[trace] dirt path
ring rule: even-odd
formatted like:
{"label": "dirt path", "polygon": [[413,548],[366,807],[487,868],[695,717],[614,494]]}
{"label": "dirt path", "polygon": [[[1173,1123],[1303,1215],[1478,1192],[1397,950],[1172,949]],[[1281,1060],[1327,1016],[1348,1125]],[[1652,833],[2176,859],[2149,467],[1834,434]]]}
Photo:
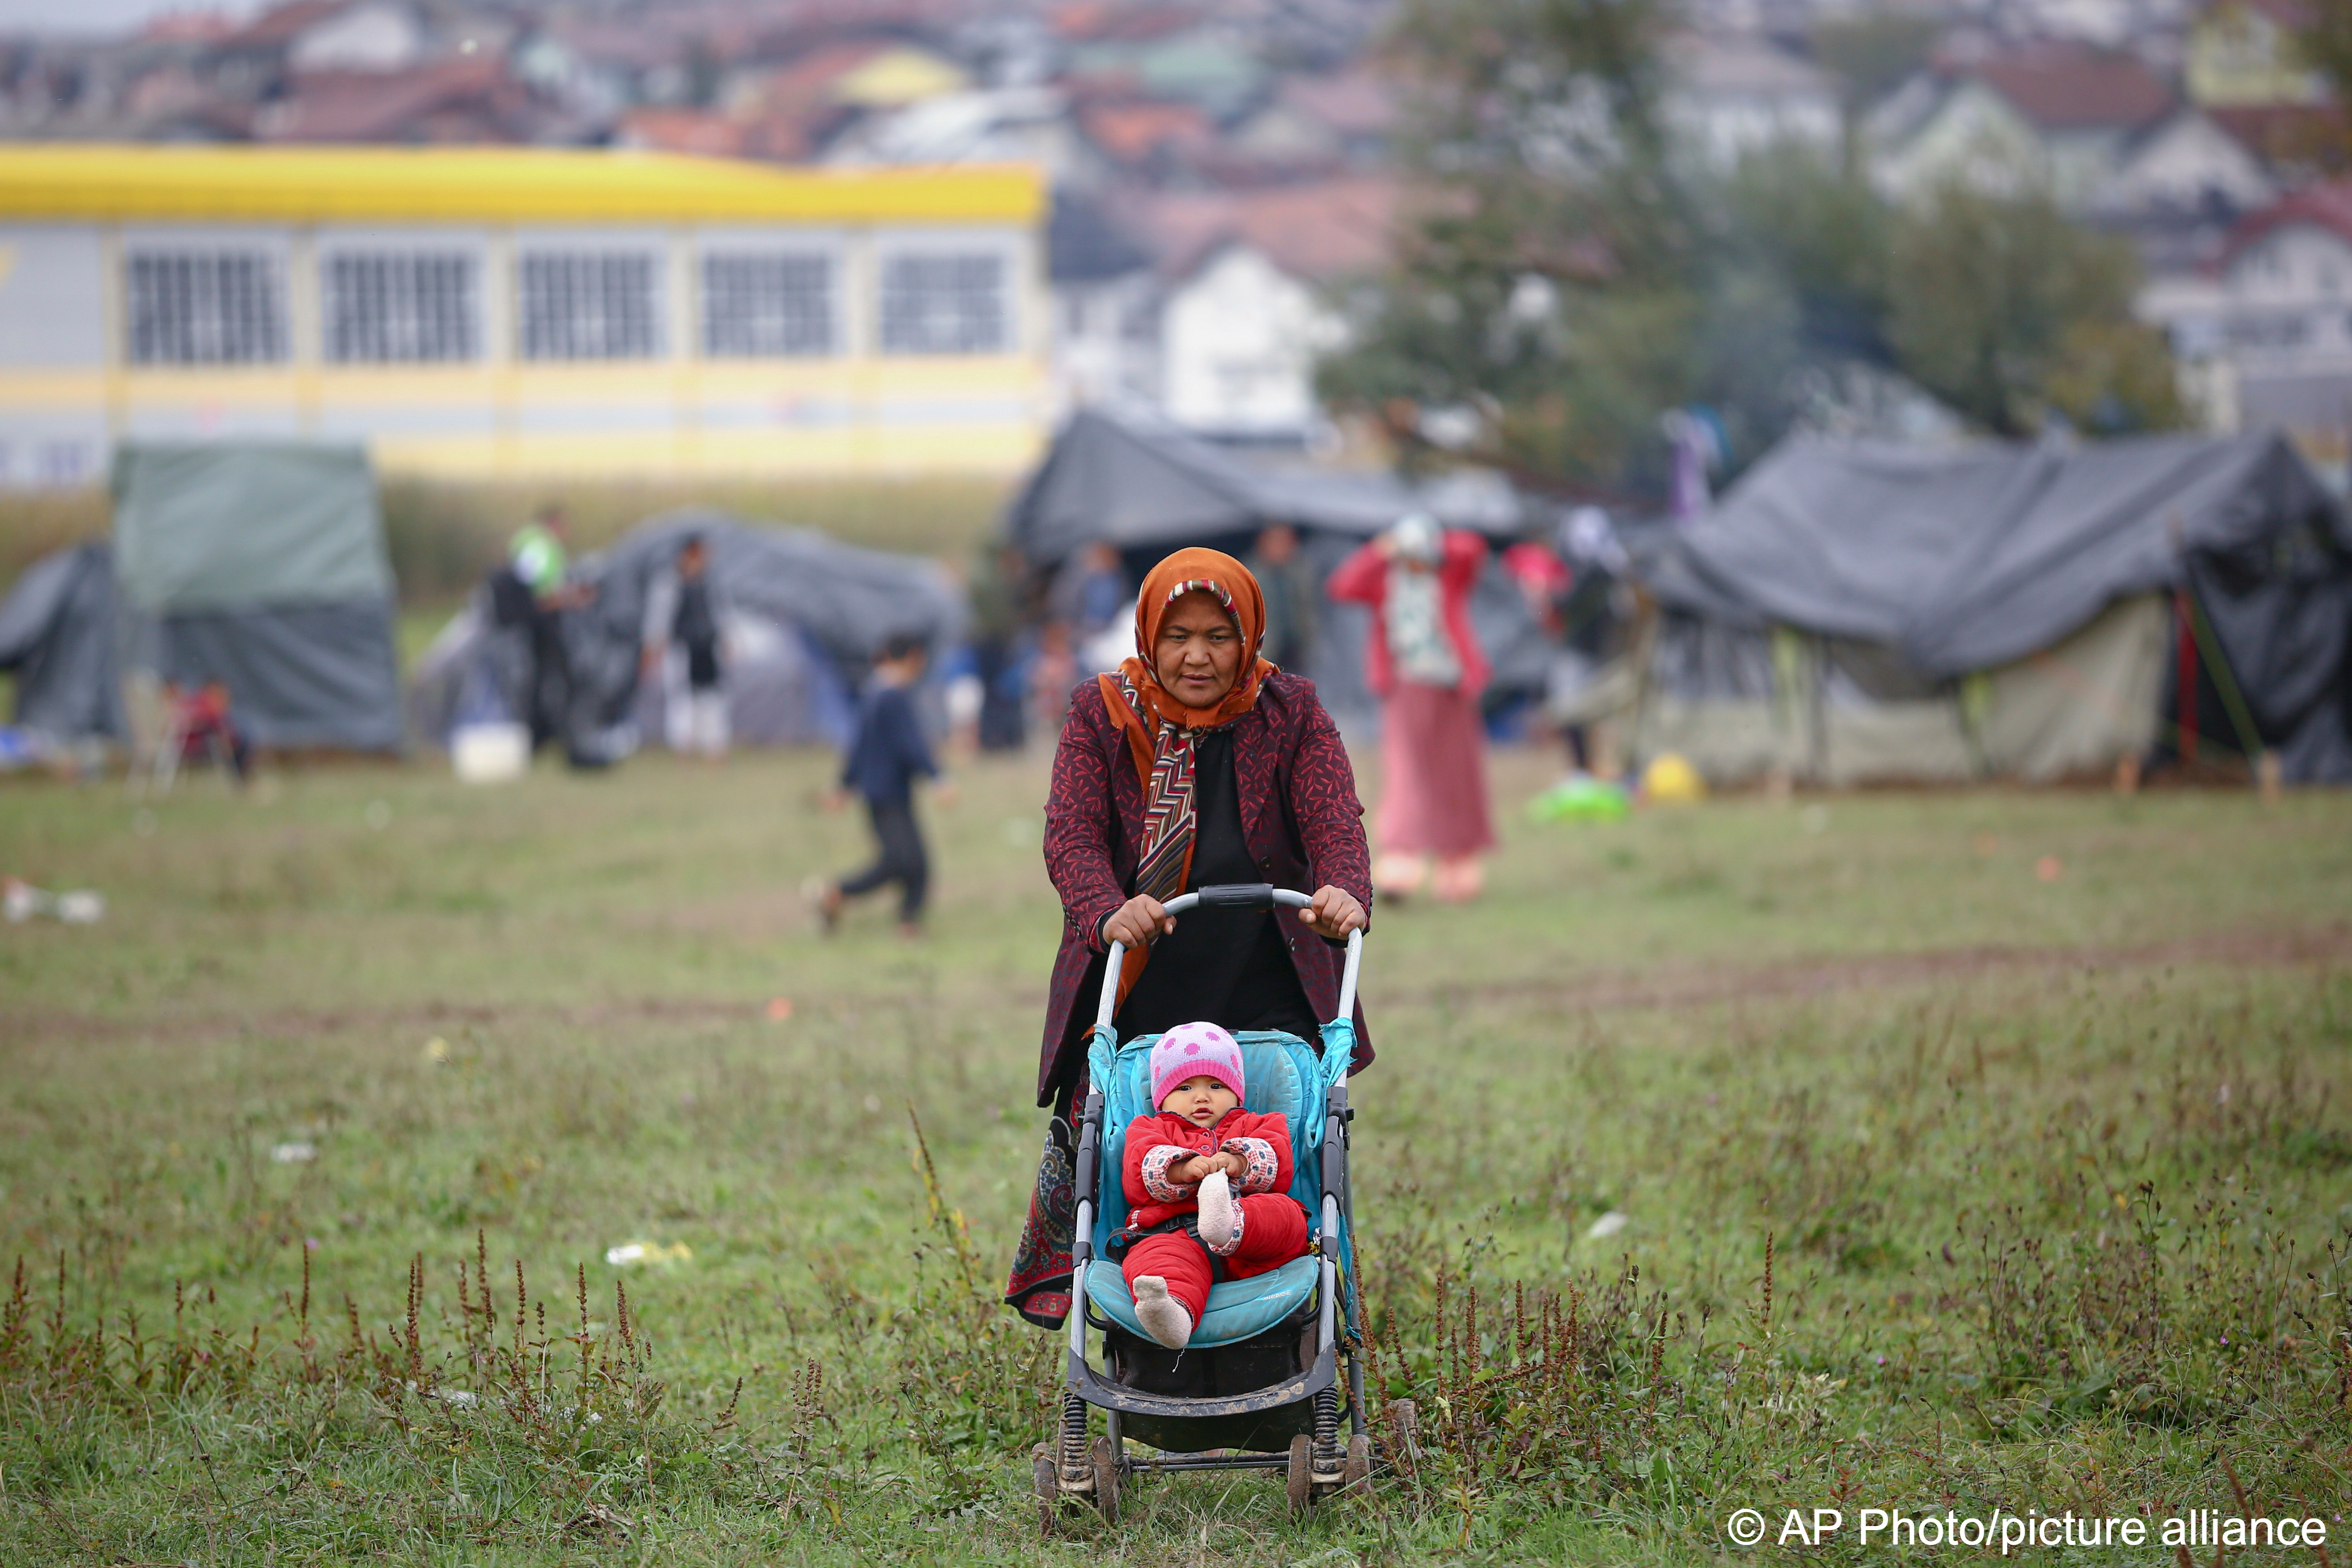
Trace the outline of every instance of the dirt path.
{"label": "dirt path", "polygon": [[[1983,946],[1874,955],[1794,959],[1744,966],[1677,963],[1640,971],[1613,971],[1481,982],[1475,991],[1483,997],[1539,1001],[1570,1011],[1689,1006],[1743,1001],[1799,999],[1842,991],[1919,985],[1981,976],[2073,972],[2123,973],[2185,966],[2264,969],[2352,966],[2352,924],[2305,929],[2224,931],[2129,947],[2039,948]],[[533,1003],[436,1003],[402,1006],[116,1016],[91,1013],[0,1011],[0,1040],[30,1045],[139,1040],[191,1042],[238,1035],[283,1039],[372,1033],[417,1038],[469,1028],[490,1030],[529,1022],[586,1029],[640,1025],[723,1026],[761,1019],[765,1003],[652,995],[562,1006]],[[1420,985],[1382,989],[1385,1000],[1424,1002],[1462,997],[1465,987]],[[1043,1006],[1043,987],[1022,985],[1003,991],[1003,1005],[1026,1011]],[[886,1000],[845,998],[814,1012],[887,1007]]]}

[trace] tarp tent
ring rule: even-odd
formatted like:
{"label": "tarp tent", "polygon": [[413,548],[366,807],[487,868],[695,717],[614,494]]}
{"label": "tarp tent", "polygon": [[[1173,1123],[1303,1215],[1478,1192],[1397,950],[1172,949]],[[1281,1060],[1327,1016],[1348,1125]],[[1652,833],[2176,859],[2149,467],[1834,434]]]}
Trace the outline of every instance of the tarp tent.
{"label": "tarp tent", "polygon": [[131,739],[121,692],[124,671],[194,687],[216,679],[229,687],[236,723],[260,747],[397,750],[401,741],[394,631],[394,593],[373,478],[361,447],[266,441],[178,445],[131,444],[119,450],[113,479],[114,521],[110,543],[88,543],[44,559],[26,573],[0,611],[0,662],[19,672],[17,721],[61,742]]}
{"label": "tarp tent", "polygon": [[[848,720],[848,702],[875,655],[892,636],[913,634],[941,650],[963,633],[963,596],[943,569],[929,560],[851,546],[816,531],[751,525],[719,512],[688,509],[650,519],[609,549],[580,561],[574,575],[597,586],[591,605],[565,615],[563,629],[575,679],[575,721],[607,736],[606,748],[624,752],[637,737],[665,734],[662,683],[639,679],[647,602],[689,532],[704,539],[728,655],[726,681],[733,737],[739,743],[774,744],[839,741]],[[441,742],[457,721],[515,714],[527,656],[520,634],[494,626],[484,595],[480,595],[435,639],[411,677],[410,720],[419,734]]]}
{"label": "tarp tent", "polygon": [[54,552],[27,568],[0,605],[0,668],[16,677],[14,722],[37,736],[44,746],[63,747],[91,741],[120,742],[129,739],[117,659],[116,595],[110,545],[94,541]]}
{"label": "tarp tent", "polygon": [[402,744],[394,622],[395,595],[374,483],[365,451],[357,445],[242,442],[127,445],[118,452],[113,478],[115,570],[131,634],[126,643],[131,666],[189,687],[217,679],[228,685],[238,726],[257,746],[394,751]]}
{"label": "tarp tent", "polygon": [[1829,783],[2007,775],[2041,779],[2096,769],[2179,742],[2180,669],[2196,679],[2186,706],[2209,744],[2274,752],[2287,781],[2352,781],[2352,520],[2283,437],[2150,437],[2101,443],[1925,449],[1794,437],[1650,555],[1643,571],[1663,611],[1649,649],[1637,746],[1682,752],[1717,780],[1777,770]]}
{"label": "tarp tent", "polygon": [[[1107,542],[1119,549],[1131,580],[1174,548],[1199,544],[1246,557],[1258,532],[1278,522],[1299,530],[1310,561],[1326,574],[1351,549],[1413,510],[1427,510],[1450,527],[1475,530],[1500,542],[1520,532],[1525,515],[1518,497],[1496,475],[1461,474],[1413,487],[1386,473],[1346,470],[1211,445],[1159,417],[1089,408],[1073,415],[1008,508],[1003,535],[1039,571],[1051,572],[1089,542]],[[1494,664],[1497,686],[1536,689],[1544,679],[1548,653],[1519,595],[1499,570],[1491,567],[1473,605],[1474,624]],[[1324,639],[1309,671],[1334,709],[1360,708],[1370,700],[1360,675],[1360,646],[1368,618],[1359,605],[1326,605]]]}

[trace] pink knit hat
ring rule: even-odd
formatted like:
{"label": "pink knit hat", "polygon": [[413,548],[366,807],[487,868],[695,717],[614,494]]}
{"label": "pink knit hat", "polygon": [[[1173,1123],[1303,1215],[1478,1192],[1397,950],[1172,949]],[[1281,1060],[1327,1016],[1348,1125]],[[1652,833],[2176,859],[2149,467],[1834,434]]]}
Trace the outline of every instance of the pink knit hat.
{"label": "pink knit hat", "polygon": [[1174,1088],[1196,1076],[1206,1076],[1220,1081],[1239,1098],[1245,1096],[1244,1058],[1238,1043],[1229,1032],[1213,1023],[1198,1022],[1181,1025],[1165,1032],[1153,1046],[1150,1059],[1152,1106],[1156,1110]]}

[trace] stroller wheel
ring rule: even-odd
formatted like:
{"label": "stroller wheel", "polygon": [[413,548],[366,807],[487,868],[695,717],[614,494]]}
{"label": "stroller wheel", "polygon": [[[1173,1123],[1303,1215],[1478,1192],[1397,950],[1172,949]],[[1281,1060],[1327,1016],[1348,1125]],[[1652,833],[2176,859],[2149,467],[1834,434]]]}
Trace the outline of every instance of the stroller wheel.
{"label": "stroller wheel", "polygon": [[1369,1434],[1359,1432],[1349,1437],[1342,1474],[1341,1491],[1351,1494],[1367,1491],[1371,1467],[1371,1440]]}
{"label": "stroller wheel", "polygon": [[1054,1536],[1055,1519],[1059,1504],[1057,1468],[1045,1445],[1038,1444],[1034,1450],[1033,1473],[1041,1536],[1048,1539]]}
{"label": "stroller wheel", "polygon": [[1095,1483],[1095,1500],[1105,1524],[1116,1525],[1118,1518],[1119,1505],[1118,1453],[1110,1437],[1105,1436],[1095,1438],[1093,1446],[1093,1468]]}
{"label": "stroller wheel", "polygon": [[1304,1519],[1309,1511],[1313,1496],[1312,1442],[1308,1436],[1302,1434],[1293,1438],[1289,1448],[1286,1488],[1289,1514],[1295,1520]]}

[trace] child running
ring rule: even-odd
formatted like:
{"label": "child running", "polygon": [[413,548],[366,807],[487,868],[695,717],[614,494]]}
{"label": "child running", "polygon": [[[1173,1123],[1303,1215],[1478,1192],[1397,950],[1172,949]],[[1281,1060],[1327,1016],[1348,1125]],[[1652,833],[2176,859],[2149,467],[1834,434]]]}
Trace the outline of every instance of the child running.
{"label": "child running", "polygon": [[1307,1216],[1289,1193],[1294,1161],[1286,1116],[1244,1110],[1244,1072],[1241,1048],[1232,1034],[1213,1023],[1194,1022],[1168,1030],[1154,1046],[1150,1058],[1150,1089],[1159,1113],[1138,1117],[1126,1131],[1123,1184],[1131,1209],[1128,1224],[1110,1245],[1127,1248],[1121,1266],[1141,1324],[1157,1343],[1174,1350],[1185,1346],[1204,1310],[1213,1281],[1263,1275],[1307,1254]]}

